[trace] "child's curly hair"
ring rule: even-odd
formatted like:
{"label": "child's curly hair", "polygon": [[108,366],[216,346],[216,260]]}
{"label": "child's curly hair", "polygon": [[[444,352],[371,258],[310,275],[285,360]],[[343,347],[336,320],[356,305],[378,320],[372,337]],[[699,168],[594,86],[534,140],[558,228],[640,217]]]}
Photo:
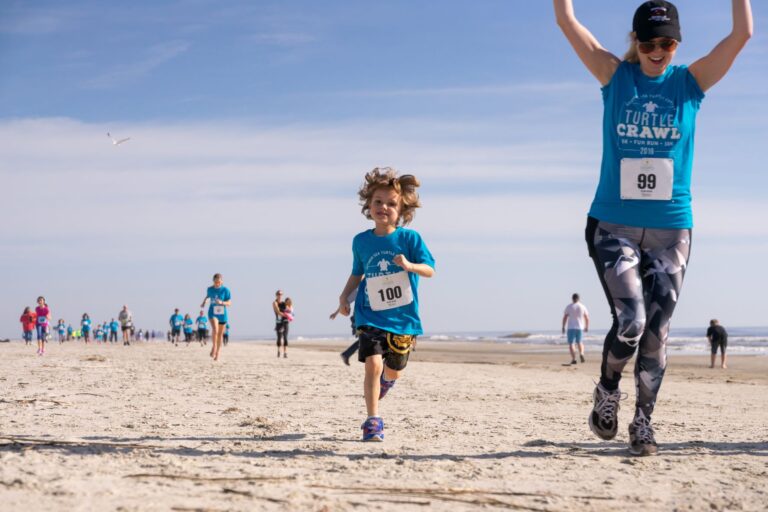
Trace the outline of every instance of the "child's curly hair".
{"label": "child's curly hair", "polygon": [[415,175],[407,174],[398,176],[395,170],[389,167],[377,167],[365,175],[365,181],[358,193],[362,208],[361,211],[369,220],[373,220],[370,213],[370,202],[375,191],[380,188],[391,188],[399,194],[401,203],[400,214],[397,225],[407,225],[412,221],[415,214],[415,209],[421,207],[416,189],[421,185]]}

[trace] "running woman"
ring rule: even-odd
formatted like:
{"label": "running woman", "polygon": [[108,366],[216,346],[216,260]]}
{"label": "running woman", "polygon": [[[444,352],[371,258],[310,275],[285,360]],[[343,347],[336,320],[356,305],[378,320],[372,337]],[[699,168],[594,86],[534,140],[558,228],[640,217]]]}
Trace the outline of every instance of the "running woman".
{"label": "running woman", "polygon": [[203,346],[207,335],[207,330],[208,320],[203,311],[201,310],[198,317],[196,318],[197,332],[197,340]]}
{"label": "running woman", "polygon": [[178,342],[180,337],[182,325],[185,318],[179,313],[179,308],[175,308],[174,312],[169,319],[169,323],[171,328],[171,342],[173,342],[175,346],[178,346]]}
{"label": "running woman", "polygon": [[365,363],[364,393],[367,413],[367,418],[362,425],[363,441],[384,441],[384,423],[379,413],[379,402],[402,375],[417,335],[423,334],[418,309],[418,291],[419,277],[432,277],[434,273],[434,259],[419,234],[415,231],[400,226],[410,224],[419,205],[417,190],[419,183],[414,175],[399,175],[391,168],[376,168],[365,176],[365,182],[358,192],[364,216],[374,222],[374,228],[363,232],[354,237],[352,246],[353,254],[352,271],[339,298],[339,313],[346,316],[350,314],[349,295],[357,288],[354,313],[360,342],[358,360]]}
{"label": "running woman", "polygon": [[32,311],[30,307],[25,307],[24,311],[20,318],[20,321],[22,325],[23,334],[23,338],[25,342],[25,345],[30,345],[32,340],[33,334],[35,330],[36,326],[36,313]]}
{"label": "running woman", "polygon": [[57,330],[59,342],[61,345],[66,339],[66,325],[64,320],[60,319],[58,322],[57,326]]}
{"label": "running woman", "polygon": [[658,450],[651,417],[667,364],[666,347],[670,321],[679,296],[690,253],[692,220],[690,187],[696,115],[706,92],[723,77],[753,32],[750,0],[732,0],[732,31],[710,53],[688,66],[671,63],[682,40],[676,7],[667,1],[648,1],[639,6],[633,17],[630,47],[623,60],[607,51],[575,17],[572,0],[553,0],[557,23],[587,69],[601,83],[604,106],[602,164],[598,188],[587,219],[586,242],[612,312],[613,324],[604,342],[600,380],[593,394],[594,406],[588,421],[592,432],[605,441],[617,435],[621,371],[638,350],[634,372],[637,395],[634,416],[629,426],[629,450],[632,455],[654,455]]}
{"label": "running woman", "polygon": [[84,340],[87,345],[89,342],[91,329],[92,327],[92,322],[90,319],[88,314],[84,313],[81,320],[81,333]]}
{"label": "running woman", "polygon": [[37,354],[41,356],[45,354],[45,344],[49,332],[51,316],[50,310],[43,296],[37,298],[37,307],[35,308],[36,318],[37,341],[38,349]]}
{"label": "running woman", "polygon": [[214,361],[218,360],[223,340],[224,331],[228,321],[228,308],[231,304],[231,294],[228,288],[223,286],[223,279],[221,274],[217,273],[213,276],[213,286],[208,287],[205,298],[200,307],[204,309],[206,301],[210,301],[208,312],[208,316],[211,324],[212,334],[212,349],[210,355]]}
{"label": "running woman", "polygon": [[193,336],[195,323],[193,319],[191,318],[189,314],[185,314],[184,321],[184,329],[185,341],[188,347],[191,341]]}

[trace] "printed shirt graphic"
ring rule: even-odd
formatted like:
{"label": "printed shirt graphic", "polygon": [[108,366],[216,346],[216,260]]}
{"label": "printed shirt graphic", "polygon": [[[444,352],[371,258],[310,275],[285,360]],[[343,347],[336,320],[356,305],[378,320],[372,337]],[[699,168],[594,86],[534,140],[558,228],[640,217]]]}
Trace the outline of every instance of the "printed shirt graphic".
{"label": "printed shirt graphic", "polygon": [[[620,64],[610,82],[602,89],[604,105],[603,130],[603,150],[600,180],[589,215],[602,221],[639,227],[670,229],[686,229],[692,227],[691,198],[690,187],[694,145],[695,119],[704,95],[686,66],[669,66],[661,77],[648,77],[640,70],[640,66],[625,61]],[[635,159],[672,159],[673,164],[672,200],[648,200],[622,199],[620,195],[621,162],[622,158]]]}
{"label": "printed shirt graphic", "polygon": [[50,312],[49,308],[46,306],[41,307],[39,306],[35,309],[37,317],[37,324],[43,326],[47,326],[49,323],[47,316]]}
{"label": "printed shirt graphic", "polygon": [[[226,306],[217,306],[214,304],[217,297],[220,301],[225,302],[231,300],[231,294],[227,287],[222,286],[218,288],[212,286],[207,289],[207,297],[210,301],[208,316],[211,317],[215,316],[221,321],[226,321],[228,315]],[[216,313],[216,311],[222,311],[222,313]],[[220,310],[217,308],[223,308]]]}
{"label": "printed shirt graphic", "polygon": [[355,323],[357,327],[370,326],[398,334],[419,335],[423,333],[418,310],[418,290],[419,276],[413,272],[407,274],[414,300],[405,305],[378,311],[372,310],[367,293],[367,283],[369,279],[405,271],[392,261],[397,254],[403,254],[410,262],[426,264],[434,268],[434,259],[421,237],[416,231],[404,228],[397,228],[391,235],[381,237],[374,234],[373,230],[368,230],[357,235],[353,241],[353,260],[352,275],[365,276],[358,289],[355,302]]}

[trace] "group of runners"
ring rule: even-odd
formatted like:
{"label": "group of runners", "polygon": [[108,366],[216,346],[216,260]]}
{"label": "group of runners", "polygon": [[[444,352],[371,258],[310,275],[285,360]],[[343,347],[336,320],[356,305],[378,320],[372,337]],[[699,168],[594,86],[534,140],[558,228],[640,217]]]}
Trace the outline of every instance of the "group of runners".
{"label": "group of runners", "polygon": [[[182,316],[177,307],[169,319],[169,323],[170,329],[167,334],[168,340],[178,346],[183,331],[184,339],[188,346],[193,341],[197,341],[201,346],[205,346],[209,337],[209,318],[205,315],[202,309],[194,320],[189,313]],[[224,331],[222,341],[225,346],[228,343],[230,326],[228,321],[224,327]]]}
{"label": "group of runners", "polygon": [[[753,33],[750,0],[732,0],[732,30],[710,53],[687,66],[671,64],[682,39],[677,9],[670,1],[645,1],[634,13],[628,51],[622,59],[605,49],[575,15],[572,0],[553,0],[556,22],[579,58],[600,84],[604,104],[602,164],[596,193],[587,217],[585,235],[588,250],[612,313],[612,326],[604,341],[600,378],[593,392],[594,403],[587,422],[592,432],[602,440],[612,440],[617,436],[619,404],[626,396],[619,387],[624,367],[636,353],[635,376],[636,399],[633,418],[628,427],[630,454],[653,455],[658,449],[651,419],[667,364],[666,345],[671,317],[679,298],[690,253],[692,222],[690,190],[696,116],[707,91],[722,78]],[[420,181],[412,174],[399,174],[391,168],[376,168],[366,174],[358,195],[363,214],[374,226],[353,237],[352,268],[339,297],[336,314],[351,315],[354,302],[354,328],[359,342],[342,355],[346,362],[356,350],[365,367],[363,383],[366,417],[361,426],[363,441],[384,441],[384,424],[379,405],[403,375],[417,336],[423,333],[420,317],[418,291],[420,279],[434,276],[436,262],[419,233],[407,228],[420,204],[417,190]],[[211,357],[218,361],[232,297],[220,274],[215,274],[201,307],[209,304],[207,315],[212,335]],[[192,318],[179,316],[178,309],[170,319],[177,336]],[[38,301],[38,327],[51,315],[43,299]],[[278,331],[278,358],[282,333]]]}

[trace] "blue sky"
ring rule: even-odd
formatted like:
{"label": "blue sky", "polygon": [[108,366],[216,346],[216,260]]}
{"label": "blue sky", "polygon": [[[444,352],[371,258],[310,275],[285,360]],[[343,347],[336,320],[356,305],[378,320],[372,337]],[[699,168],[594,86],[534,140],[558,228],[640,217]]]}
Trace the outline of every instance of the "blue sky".
{"label": "blue sky", "polygon": [[[599,87],[577,59],[555,25],[550,2],[490,1],[392,2],[342,1],[248,2],[191,0],[168,2],[3,2],[0,6],[0,214],[0,267],[2,271],[0,337],[18,336],[18,315],[41,294],[46,295],[57,316],[74,322],[86,310],[97,321],[111,319],[126,302],[142,327],[163,328],[174,306],[195,314],[213,272],[222,272],[233,294],[232,322],[235,335],[270,334],[273,290],[282,287],[297,305],[296,334],[347,333],[346,321],[327,321],[350,269],[352,236],[370,225],[359,213],[355,192],[365,171],[386,164],[421,178],[423,206],[412,227],[421,232],[437,260],[437,276],[421,284],[422,314],[427,332],[494,330],[556,329],[571,292],[579,291],[592,312],[594,327],[608,327],[608,310],[583,242],[583,225],[599,172],[601,107]],[[726,325],[765,325],[762,295],[768,281],[759,264],[768,256],[768,212],[764,196],[768,181],[758,156],[768,137],[767,37],[761,32],[768,10],[762,1],[753,4],[756,33],[727,77],[709,92],[699,115],[694,173],[694,243],[691,265],[673,326],[702,326],[715,315]],[[730,30],[730,2],[723,0],[679,1],[684,39],[675,62],[689,63],[710,50]],[[623,55],[635,2],[576,1],[577,15],[609,50]],[[104,133],[133,140],[114,148]]]}

